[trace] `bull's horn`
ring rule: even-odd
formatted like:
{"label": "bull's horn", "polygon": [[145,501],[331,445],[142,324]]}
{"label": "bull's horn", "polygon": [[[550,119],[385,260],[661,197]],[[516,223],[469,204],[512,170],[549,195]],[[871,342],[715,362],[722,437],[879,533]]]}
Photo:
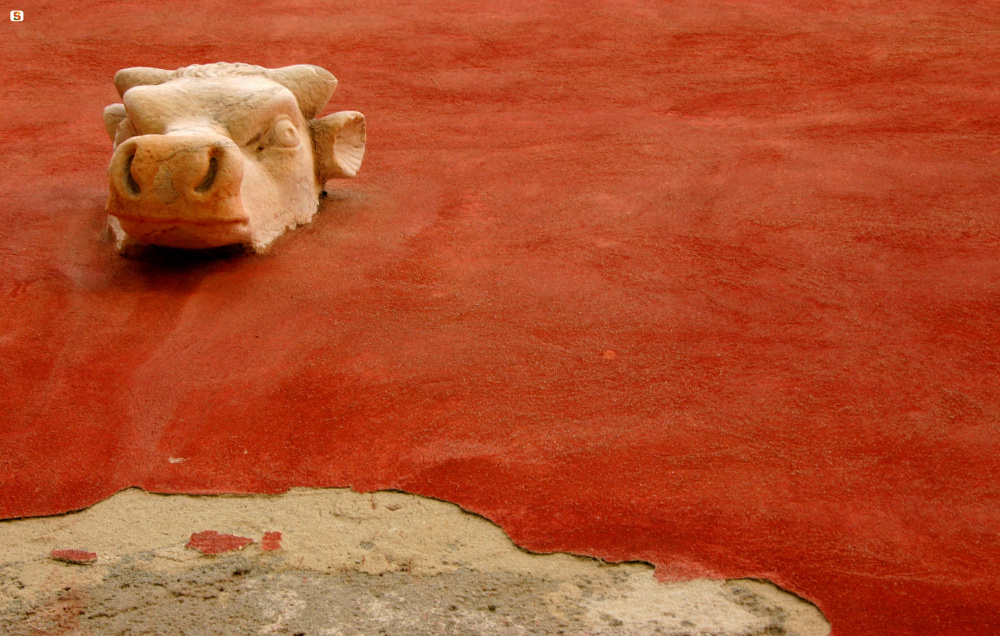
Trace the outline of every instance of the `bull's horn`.
{"label": "bull's horn", "polygon": [[133,67],[120,70],[114,75],[114,85],[122,97],[126,91],[136,86],[147,85],[155,85],[165,83],[171,76],[171,71],[148,67]]}
{"label": "bull's horn", "polygon": [[115,141],[119,125],[125,118],[127,114],[123,104],[113,104],[106,107],[103,112],[103,118],[107,133],[111,140]]}
{"label": "bull's horn", "polygon": [[337,80],[331,73],[320,67],[313,65],[294,65],[275,69],[268,70],[267,74],[269,78],[283,85],[293,93],[305,118],[312,119],[327,103],[332,96],[337,86]]}

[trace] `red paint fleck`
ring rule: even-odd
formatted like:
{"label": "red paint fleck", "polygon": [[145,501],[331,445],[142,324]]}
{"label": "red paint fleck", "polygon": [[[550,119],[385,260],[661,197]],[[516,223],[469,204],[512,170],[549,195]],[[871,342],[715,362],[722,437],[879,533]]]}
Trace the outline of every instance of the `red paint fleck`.
{"label": "red paint fleck", "polygon": [[60,561],[77,564],[91,564],[97,561],[97,554],[89,551],[72,549],[53,549],[50,554],[51,558]]}
{"label": "red paint fleck", "polygon": [[266,532],[261,541],[261,551],[272,551],[280,549],[282,536],[281,532],[274,531],[276,532]]}
{"label": "red paint fleck", "polygon": [[602,353],[602,358],[606,360],[613,360],[617,358],[617,353],[613,350],[607,350]]}
{"label": "red paint fleck", "polygon": [[253,543],[252,539],[236,535],[224,534],[211,530],[193,533],[186,547],[192,549],[197,550],[205,554],[213,555],[241,549]]}

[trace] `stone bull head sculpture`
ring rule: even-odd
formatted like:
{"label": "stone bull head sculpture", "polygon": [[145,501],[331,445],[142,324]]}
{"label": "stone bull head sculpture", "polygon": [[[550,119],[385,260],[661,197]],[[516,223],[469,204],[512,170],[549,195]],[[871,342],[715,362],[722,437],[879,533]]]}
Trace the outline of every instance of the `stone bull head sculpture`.
{"label": "stone bull head sculpture", "polygon": [[190,66],[172,71],[142,67],[120,70],[113,80],[124,103],[106,107],[103,122],[115,145],[109,169],[108,225],[120,253],[142,243],[181,248],[205,248],[242,243],[260,252],[287,229],[309,222],[317,211],[319,195],[327,178],[354,177],[361,164],[366,140],[364,115],[354,111],[339,112],[316,119],[338,85],[333,75],[318,66],[300,65],[271,69],[244,64],[219,63]]}

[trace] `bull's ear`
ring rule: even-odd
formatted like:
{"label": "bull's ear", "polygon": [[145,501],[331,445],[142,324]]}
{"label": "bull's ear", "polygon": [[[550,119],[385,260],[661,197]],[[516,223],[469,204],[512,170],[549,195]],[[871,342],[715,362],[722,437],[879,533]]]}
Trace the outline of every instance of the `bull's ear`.
{"label": "bull's ear", "polygon": [[148,67],[133,67],[120,70],[115,74],[114,81],[115,86],[120,96],[124,96],[124,93],[131,88],[142,85],[154,85],[161,84],[169,80],[172,72],[160,69]]}
{"label": "bull's ear", "polygon": [[126,111],[123,104],[113,104],[106,107],[103,112],[103,118],[107,133],[113,142],[116,138],[116,134],[120,123],[126,116]]}
{"label": "bull's ear", "polygon": [[342,111],[309,122],[315,153],[316,168],[318,179],[321,184],[331,178],[345,178],[354,177],[361,165],[366,143],[366,128],[364,114],[354,111]]}
{"label": "bull's ear", "polygon": [[322,110],[332,96],[337,86],[337,80],[331,73],[320,67],[313,65],[296,65],[268,70],[267,76],[286,87],[295,95],[302,113],[307,120],[312,118]]}

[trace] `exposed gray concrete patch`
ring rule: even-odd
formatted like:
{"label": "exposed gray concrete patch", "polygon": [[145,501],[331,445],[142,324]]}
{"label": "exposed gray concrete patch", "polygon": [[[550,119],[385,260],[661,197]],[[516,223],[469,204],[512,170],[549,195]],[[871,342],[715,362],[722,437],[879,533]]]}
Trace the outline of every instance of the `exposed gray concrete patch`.
{"label": "exposed gray concrete patch", "polygon": [[[827,636],[830,626],[814,606],[765,582],[746,580],[657,583],[651,566],[636,563],[614,564],[564,554],[536,555],[517,548],[497,525],[450,504],[397,492],[362,494],[344,489],[300,490],[274,496],[163,496],[130,489],[77,514],[0,522],[0,634],[294,634],[350,636],[364,634],[653,634],[699,636]],[[265,531],[282,532],[282,549],[263,553],[258,543],[238,552],[211,557],[183,548],[191,534],[208,529],[260,539]],[[84,549],[99,553],[95,565],[76,565],[49,559],[52,549]]]}

